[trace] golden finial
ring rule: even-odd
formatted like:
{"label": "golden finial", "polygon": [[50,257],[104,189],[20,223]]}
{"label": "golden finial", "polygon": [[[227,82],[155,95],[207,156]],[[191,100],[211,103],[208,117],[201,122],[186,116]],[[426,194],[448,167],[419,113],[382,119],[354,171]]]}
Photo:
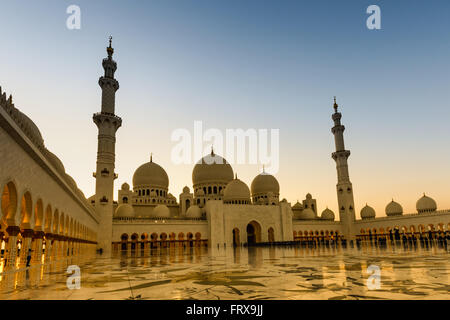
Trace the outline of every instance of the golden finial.
{"label": "golden finial", "polygon": [[336,101],[336,96],[334,96],[334,105],[333,106],[335,110],[335,112],[337,112],[338,106],[337,102]]}
{"label": "golden finial", "polygon": [[265,165],[263,163],[263,169],[262,173],[265,173]]}
{"label": "golden finial", "polygon": [[150,162],[152,162],[152,154],[151,152],[150,158]]}
{"label": "golden finial", "polygon": [[214,155],[213,144],[211,147],[211,156],[214,156],[215,154]]}
{"label": "golden finial", "polygon": [[109,57],[112,57],[113,52],[114,54],[114,49],[112,47],[112,36],[110,36],[109,39],[109,47],[107,47],[107,52]]}

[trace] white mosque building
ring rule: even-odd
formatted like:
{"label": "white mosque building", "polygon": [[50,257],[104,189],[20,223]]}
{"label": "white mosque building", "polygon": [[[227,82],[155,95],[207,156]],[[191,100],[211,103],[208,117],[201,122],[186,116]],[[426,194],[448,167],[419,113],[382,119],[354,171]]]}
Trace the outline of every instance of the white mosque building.
{"label": "white mosque building", "polygon": [[213,151],[197,162],[192,171],[192,188],[185,186],[178,198],[169,192],[169,177],[163,167],[150,159],[135,170],[132,180],[132,187],[126,182],[121,187],[116,201],[114,197],[116,132],[122,124],[122,119],[115,114],[115,94],[120,85],[114,76],[118,64],[112,59],[114,51],[110,43],[102,63],[105,73],[98,81],[102,91],[101,111],[92,116],[98,128],[98,150],[95,176],[96,194],[87,199],[68,174],[59,158],[47,149],[39,129],[27,116],[16,108],[11,97],[0,91],[0,187],[2,192],[0,234],[2,253],[7,259],[7,266],[14,268],[18,244],[23,255],[29,247],[34,249],[33,262],[40,263],[45,247],[44,260],[101,249],[103,253],[119,250],[129,250],[174,244],[219,247],[312,240],[325,239],[353,241],[368,236],[385,237],[395,228],[407,236],[445,232],[450,229],[450,210],[439,210],[434,200],[424,194],[416,203],[417,212],[405,215],[401,205],[392,200],[386,205],[386,217],[376,217],[375,210],[369,206],[362,208],[357,219],[347,161],[351,152],[345,149],[341,115],[335,100],[332,131],[336,149],[332,154],[337,170],[337,197],[339,212],[335,213],[328,208],[319,214],[316,200],[308,193],[303,201],[292,205],[285,199],[280,200],[281,186],[274,176],[263,171],[255,177],[249,186],[239,179],[228,162]]}

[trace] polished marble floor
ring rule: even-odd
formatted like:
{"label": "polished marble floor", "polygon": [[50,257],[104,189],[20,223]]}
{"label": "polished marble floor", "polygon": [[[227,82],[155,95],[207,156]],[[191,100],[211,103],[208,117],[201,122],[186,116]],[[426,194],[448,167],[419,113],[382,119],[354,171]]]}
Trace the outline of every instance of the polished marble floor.
{"label": "polished marble floor", "polygon": [[[450,299],[450,253],[442,248],[407,250],[400,248],[379,249],[370,247],[361,249],[285,247],[265,248],[240,248],[214,249],[212,248],[164,248],[154,249],[146,254],[140,251],[118,253],[111,258],[100,257],[64,260],[45,265],[37,265],[0,276],[0,299],[119,299],[246,299],[291,299],[295,300],[306,299]],[[80,289],[69,289],[67,283],[74,284],[67,271],[68,265],[78,265],[80,269]],[[373,279],[377,274],[372,271],[379,268],[379,282]]]}

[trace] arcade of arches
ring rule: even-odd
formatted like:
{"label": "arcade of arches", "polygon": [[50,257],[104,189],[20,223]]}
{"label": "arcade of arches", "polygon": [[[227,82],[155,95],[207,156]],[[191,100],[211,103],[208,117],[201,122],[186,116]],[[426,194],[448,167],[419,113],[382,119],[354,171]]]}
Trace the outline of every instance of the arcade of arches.
{"label": "arcade of arches", "polygon": [[1,204],[0,239],[1,256],[0,273],[6,270],[24,267],[28,264],[40,264],[80,255],[95,255],[96,241],[96,233],[72,217],[70,212],[65,212],[53,206],[49,200],[38,198],[34,200],[32,190],[25,191],[23,195],[18,196],[17,187],[14,182],[9,181],[2,187]]}
{"label": "arcade of arches", "polygon": [[207,247],[207,239],[202,239],[202,234],[199,232],[194,233],[190,232],[186,233],[180,232],[177,235],[175,232],[167,233],[163,232],[159,234],[155,232],[151,233],[143,233],[139,235],[138,233],[133,233],[130,235],[124,232],[121,236],[121,241],[113,242],[113,251],[132,251],[145,250],[157,248],[178,247]]}
{"label": "arcade of arches", "polygon": [[450,228],[450,224],[439,223],[436,225],[432,224],[422,225],[424,224],[404,226],[406,225],[395,225],[391,227],[369,228],[361,228],[356,238],[357,243],[368,243],[377,245],[382,244],[391,243],[395,241],[401,241],[406,246],[416,246],[418,240],[422,246],[432,246],[436,243],[443,243],[447,237],[448,231]]}

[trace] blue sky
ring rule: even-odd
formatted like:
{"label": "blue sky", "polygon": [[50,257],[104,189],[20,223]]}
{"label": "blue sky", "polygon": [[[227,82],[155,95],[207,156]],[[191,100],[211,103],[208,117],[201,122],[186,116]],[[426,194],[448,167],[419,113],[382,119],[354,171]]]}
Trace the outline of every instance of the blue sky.
{"label": "blue sky", "polygon": [[[101,93],[96,80],[102,73],[101,60],[106,54],[107,37],[112,34],[118,68],[116,76],[120,83],[116,101],[116,113],[124,119],[117,135],[117,186],[126,181],[130,183],[134,170],[154,153],[154,160],[165,168],[170,178],[170,191],[177,197],[184,185],[191,186],[192,165],[175,165],[170,161],[171,132],[179,127],[193,131],[194,120],[202,120],[205,128],[280,128],[280,170],[277,176],[281,186],[281,196],[293,202],[310,192],[317,198],[320,211],[327,206],[336,211],[335,165],[330,156],[334,146],[331,131],[332,96],[336,95],[342,108],[346,145],[352,152],[349,162],[357,209],[369,202],[381,216],[387,203],[393,196],[409,212],[414,211],[415,202],[424,191],[436,199],[439,208],[449,208],[450,154],[448,143],[450,136],[449,88],[450,28],[448,1],[127,1],[3,1],[0,22],[3,44],[0,53],[0,86],[13,95],[16,105],[33,119],[41,130],[47,147],[60,157],[87,197],[93,193],[96,150],[96,128],[91,119],[92,113],[99,111]],[[81,7],[81,30],[66,29],[67,8],[71,3]],[[366,8],[373,3],[381,7],[381,30],[368,30]],[[236,165],[235,170],[248,185],[261,168],[254,165]]]}

